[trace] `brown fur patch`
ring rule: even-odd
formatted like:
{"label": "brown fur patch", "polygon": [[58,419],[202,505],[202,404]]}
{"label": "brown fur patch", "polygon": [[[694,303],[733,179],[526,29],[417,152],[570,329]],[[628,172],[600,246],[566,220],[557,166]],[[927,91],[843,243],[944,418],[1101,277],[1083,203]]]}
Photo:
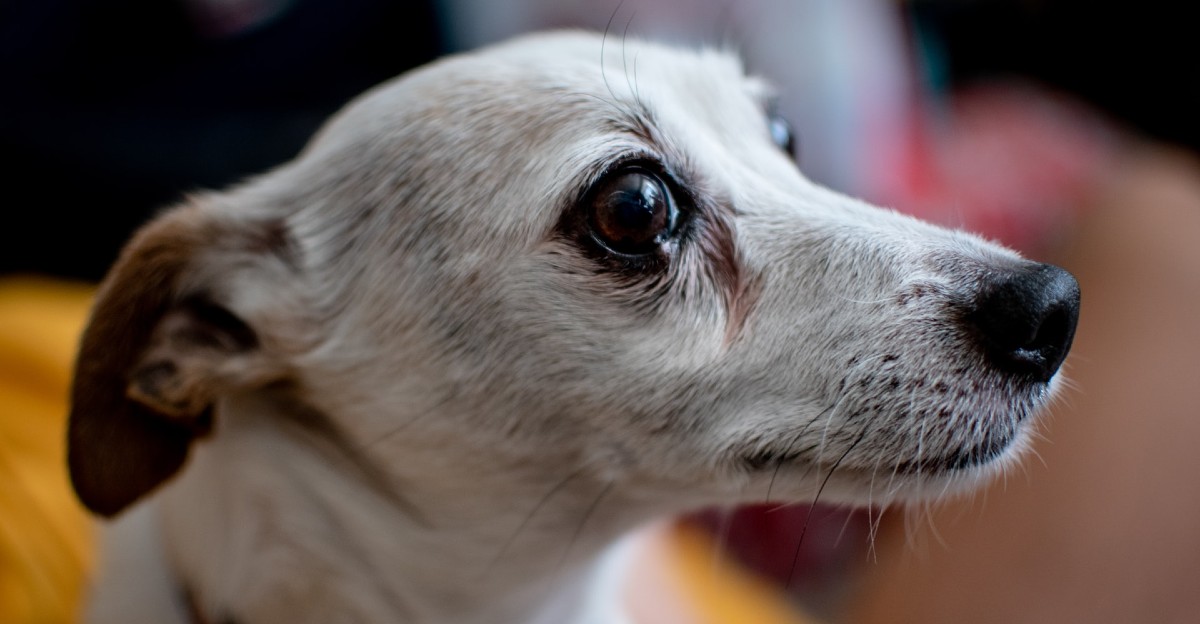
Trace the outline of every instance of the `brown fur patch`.
{"label": "brown fur patch", "polygon": [[725,346],[729,346],[741,335],[749,315],[761,291],[761,281],[757,276],[749,274],[738,257],[735,230],[730,218],[723,214],[718,213],[707,217],[701,228],[699,244],[706,261],[706,270],[719,290],[726,310]]}
{"label": "brown fur patch", "polygon": [[[225,248],[279,252],[287,238],[278,227],[264,233],[240,223],[226,222],[194,202],[168,212],[135,234],[100,287],[89,323],[82,337],[71,394],[71,411],[68,426],[68,464],[73,485],[83,504],[101,515],[114,515],[178,471],[185,461],[191,441],[207,429],[209,409],[217,379],[211,368],[219,358],[220,340],[239,342],[238,336],[222,337],[200,328],[204,320],[175,312],[183,299],[196,293],[181,293],[183,282],[201,250]],[[180,357],[179,340],[191,345],[190,353],[208,353],[207,357]]]}

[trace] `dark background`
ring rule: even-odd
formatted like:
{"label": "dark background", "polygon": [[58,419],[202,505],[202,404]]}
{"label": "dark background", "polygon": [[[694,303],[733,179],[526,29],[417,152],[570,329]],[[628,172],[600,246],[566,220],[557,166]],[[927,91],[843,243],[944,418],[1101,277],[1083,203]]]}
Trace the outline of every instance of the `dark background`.
{"label": "dark background", "polygon": [[[0,3],[0,172],[0,273],[32,272],[95,280],[101,276],[132,229],[189,190],[219,188],[291,158],[326,117],[363,89],[445,52],[444,38],[436,2],[390,2],[386,0],[280,0],[277,15],[232,33],[211,16],[198,15],[186,2],[163,0],[10,0]],[[1072,92],[1147,135],[1196,149],[1200,147],[1200,69],[1197,65],[1197,38],[1188,3],[1138,3],[1008,0],[916,0],[905,5],[919,38],[945,62],[932,74],[950,87],[994,76],[1023,76]]]}
{"label": "dark background", "polygon": [[237,32],[223,32],[180,2],[165,0],[19,0],[0,3],[0,158],[3,162],[0,237],[0,272],[37,272],[95,280],[101,276],[130,232],[157,210],[195,189],[219,188],[292,158],[325,118],[359,92],[410,67],[424,63],[442,52],[439,31],[431,3],[376,0],[300,0],[284,3],[277,17]]}

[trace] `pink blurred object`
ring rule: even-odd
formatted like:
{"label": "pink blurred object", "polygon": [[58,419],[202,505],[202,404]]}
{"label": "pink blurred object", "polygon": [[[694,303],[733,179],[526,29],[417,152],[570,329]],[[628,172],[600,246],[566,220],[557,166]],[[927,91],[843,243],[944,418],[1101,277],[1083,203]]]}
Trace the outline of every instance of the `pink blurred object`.
{"label": "pink blurred object", "polygon": [[873,163],[867,198],[939,224],[970,230],[1022,250],[1040,249],[1058,238],[1075,217],[1085,195],[1114,162],[1121,139],[1115,127],[1083,105],[1027,84],[994,84],[975,87],[956,94],[941,116],[918,113],[914,115],[907,133],[907,148],[896,162]]}

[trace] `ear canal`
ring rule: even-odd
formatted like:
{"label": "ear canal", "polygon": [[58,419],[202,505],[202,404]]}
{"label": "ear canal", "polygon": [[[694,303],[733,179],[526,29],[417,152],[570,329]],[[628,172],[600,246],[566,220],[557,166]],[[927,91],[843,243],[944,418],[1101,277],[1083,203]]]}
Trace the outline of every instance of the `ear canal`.
{"label": "ear canal", "polygon": [[101,515],[113,516],[175,474],[184,464],[192,441],[208,429],[212,401],[220,384],[219,365],[226,354],[248,351],[257,345],[252,331],[230,313],[184,293],[198,253],[237,236],[198,206],[190,205],[173,210],[144,228],[129,243],[99,290],[88,327],[83,334],[73,382],[68,430],[68,467],[77,495],[88,508]]}

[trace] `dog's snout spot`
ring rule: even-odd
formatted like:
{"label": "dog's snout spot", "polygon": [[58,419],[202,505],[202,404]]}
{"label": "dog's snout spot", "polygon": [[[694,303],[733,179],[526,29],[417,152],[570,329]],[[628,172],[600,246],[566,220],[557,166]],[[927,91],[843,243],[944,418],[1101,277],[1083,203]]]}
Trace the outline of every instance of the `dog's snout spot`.
{"label": "dog's snout spot", "polygon": [[1060,367],[1071,345],[1078,317],[1080,294],[1077,282],[1070,273],[1054,265],[1036,264],[1025,269],[1005,273],[984,283],[967,320],[977,333],[985,351],[994,364],[1003,369],[1031,376],[1041,381],[1048,381]]}

